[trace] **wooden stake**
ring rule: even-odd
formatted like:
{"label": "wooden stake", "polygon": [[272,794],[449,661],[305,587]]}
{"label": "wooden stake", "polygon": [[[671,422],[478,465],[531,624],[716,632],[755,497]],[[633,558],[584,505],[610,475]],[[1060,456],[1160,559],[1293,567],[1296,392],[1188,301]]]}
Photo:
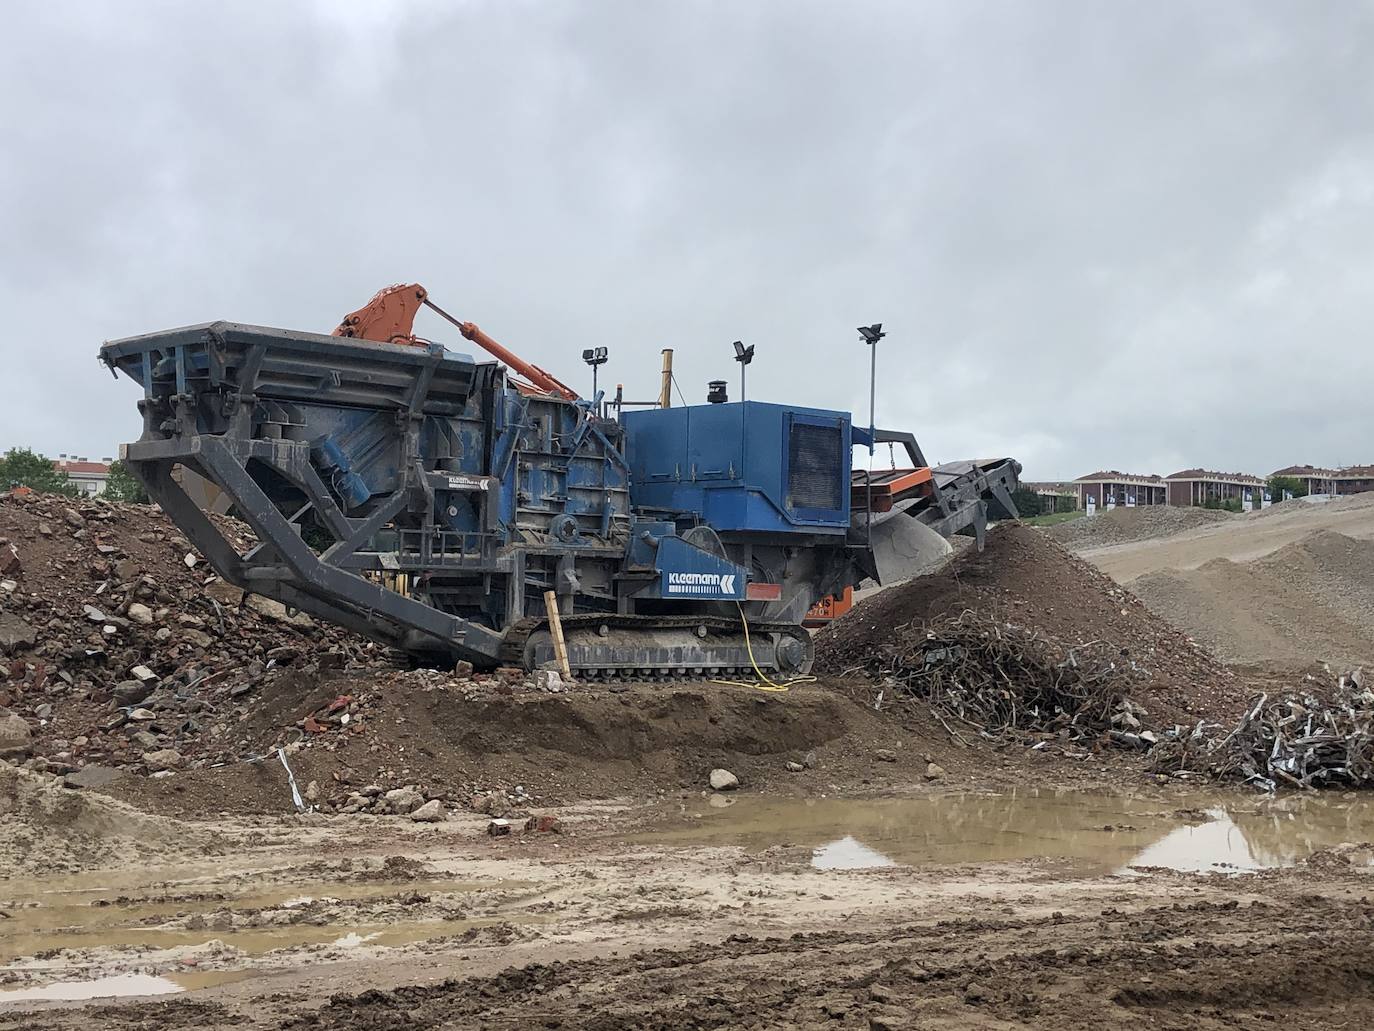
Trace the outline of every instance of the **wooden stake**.
{"label": "wooden stake", "polygon": [[549,590],[544,593],[544,599],[556,657],[563,677],[566,681],[572,681],[572,676],[560,619],[556,594],[553,590]]}

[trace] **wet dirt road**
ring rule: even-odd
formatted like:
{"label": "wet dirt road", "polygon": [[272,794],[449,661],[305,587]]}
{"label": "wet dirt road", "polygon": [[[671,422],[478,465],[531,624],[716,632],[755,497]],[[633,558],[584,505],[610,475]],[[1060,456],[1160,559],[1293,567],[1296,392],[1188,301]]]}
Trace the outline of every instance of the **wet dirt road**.
{"label": "wet dirt road", "polygon": [[1346,844],[1374,839],[1374,809],[1360,798],[1267,799],[1160,792],[1131,798],[1056,791],[857,801],[694,796],[645,811],[588,806],[563,813],[567,834],[488,839],[475,819],[425,829],[390,819],[289,821],[222,860],[0,883],[0,992],[0,1029],[346,1028],[591,1027],[1156,1027],[1309,1026],[1374,1017],[1374,915],[1371,849]]}

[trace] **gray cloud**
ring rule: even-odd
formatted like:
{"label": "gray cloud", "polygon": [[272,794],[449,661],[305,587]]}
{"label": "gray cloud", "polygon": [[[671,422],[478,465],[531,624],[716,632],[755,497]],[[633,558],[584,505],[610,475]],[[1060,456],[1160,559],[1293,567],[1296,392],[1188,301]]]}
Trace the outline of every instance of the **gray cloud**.
{"label": "gray cloud", "polygon": [[[736,379],[730,340],[758,343],[750,396],[867,412],[866,355],[852,327],[881,319],[892,332],[880,353],[879,421],[915,430],[935,458],[1012,453],[1038,478],[1076,475],[1104,465],[1165,473],[1193,464],[1264,472],[1289,462],[1374,462],[1369,290],[1374,254],[1374,10],[1368,3],[1031,4],[331,3],[314,4],[11,4],[0,74],[1,303],[8,319],[0,444],[105,455],[138,432],[133,393],[93,361],[100,340],[218,317],[324,331],[383,284],[418,279],[443,304],[564,378],[580,383],[582,346],[611,347],[607,378],[642,396],[653,391],[660,347],[675,346],[682,389],[697,402],[708,378]],[[423,315],[420,330],[459,347],[445,324]]]}

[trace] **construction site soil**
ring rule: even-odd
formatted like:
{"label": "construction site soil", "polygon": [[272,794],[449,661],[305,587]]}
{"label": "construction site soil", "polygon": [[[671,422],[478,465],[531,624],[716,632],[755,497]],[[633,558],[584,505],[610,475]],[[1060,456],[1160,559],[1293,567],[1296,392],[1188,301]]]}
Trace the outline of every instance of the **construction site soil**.
{"label": "construction site soil", "polygon": [[817,637],[819,680],[776,691],[740,684],[553,684],[517,673],[464,676],[413,668],[365,642],[225,588],[153,508],[0,497],[0,755],[0,853],[0,1030],[242,1028],[246,1029],[972,1027],[1322,1027],[1374,1018],[1371,813],[1355,793],[1306,804],[1200,789],[1151,771],[1147,753],[1097,738],[952,730],[935,709],[893,702],[894,684],[870,674],[879,656],[968,611],[998,632],[1060,652],[1105,654],[1124,671],[1152,726],[1235,718],[1261,681],[1227,666],[1105,576],[1036,530],[1006,524],[937,573],[876,594]]}
{"label": "construction site soil", "polygon": [[1335,669],[1374,663],[1374,493],[1318,504],[1295,499],[1252,514],[1233,515],[1194,509],[1158,510],[1179,515],[1141,516],[1151,510],[1125,510],[1073,521],[1046,531],[1123,584],[1163,618],[1181,628],[1226,661],[1287,672],[1324,663]]}

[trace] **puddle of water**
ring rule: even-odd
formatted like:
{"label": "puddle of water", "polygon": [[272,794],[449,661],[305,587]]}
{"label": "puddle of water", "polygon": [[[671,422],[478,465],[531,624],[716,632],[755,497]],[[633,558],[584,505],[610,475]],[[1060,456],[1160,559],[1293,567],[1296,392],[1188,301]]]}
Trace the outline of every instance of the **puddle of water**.
{"label": "puddle of water", "polygon": [[124,974],[115,976],[82,981],[57,982],[34,988],[0,991],[0,1005],[22,1002],[91,1000],[101,998],[172,994],[187,990],[169,978],[140,974]]}
{"label": "puddle of water", "polygon": [[[895,865],[984,863],[1045,858],[1070,861],[1085,873],[1108,873],[1136,866],[1154,866],[1186,871],[1243,871],[1291,865],[1321,849],[1344,843],[1374,841],[1374,800],[1308,796],[1269,798],[1201,795],[1149,799],[1098,793],[1029,790],[999,795],[953,794],[914,799],[858,800],[831,799],[773,800],[737,796],[737,804],[725,810],[698,806],[689,814],[628,838],[630,842],[685,846],[736,845],[752,851],[785,844],[812,849],[812,865],[821,869],[862,869]],[[1191,822],[1178,813],[1183,808],[1207,813],[1204,819]]]}
{"label": "puddle of water", "polygon": [[118,902],[98,898],[105,889],[77,883],[55,890],[30,885],[16,896],[0,890],[0,908],[11,914],[0,926],[0,963],[49,949],[76,949],[146,943],[161,947],[204,943],[216,938],[254,955],[293,944],[324,944],[346,932],[351,925],[313,928],[308,923],[237,931],[231,928],[161,928],[157,925],[188,914],[242,913],[249,910],[297,909],[328,900],[383,899],[402,894],[449,895],[522,886],[514,881],[486,881],[426,880],[401,883],[287,884],[276,891],[237,896],[223,884],[161,884],[141,889],[121,888]]}
{"label": "puddle of water", "polygon": [[[165,949],[200,946],[215,940],[252,958],[275,950],[314,946],[348,949],[364,945],[394,947],[461,933],[468,930],[504,922],[501,918],[402,921],[389,923],[344,920],[323,925],[298,924],[238,931],[130,926],[113,926],[97,929],[75,927],[53,931],[21,931],[0,941],[0,956],[7,962],[26,956],[40,955],[61,950],[88,949],[101,947]],[[519,923],[531,923],[529,916],[521,915]]]}
{"label": "puddle of water", "polygon": [[[289,868],[262,872],[261,876],[282,875],[284,882],[265,892],[257,879],[221,869],[218,879],[203,875],[199,866],[153,870],[140,882],[124,871],[91,873],[48,880],[0,883],[0,908],[10,917],[0,922],[0,963],[62,950],[143,947],[159,949],[200,946],[215,939],[252,957],[280,949],[306,946],[348,948],[363,944],[396,946],[457,933],[500,921],[430,918],[383,922],[375,911],[329,908],[331,903],[387,899],[404,895],[455,896],[528,887],[528,883],[510,880],[475,881],[437,878],[400,882],[370,881],[313,881],[291,878]],[[224,916],[263,910],[296,911],[295,924],[260,921],[264,926],[236,927]],[[186,917],[204,915],[200,927],[186,926]],[[301,911],[313,905],[320,905],[325,918]]]}
{"label": "puddle of water", "polygon": [[0,1007],[9,1004],[56,1001],[79,1001],[106,998],[164,995],[198,990],[243,980],[256,975],[251,971],[197,971],[160,976],[141,974],[125,974],[86,980],[56,982],[33,988],[0,990]]}

